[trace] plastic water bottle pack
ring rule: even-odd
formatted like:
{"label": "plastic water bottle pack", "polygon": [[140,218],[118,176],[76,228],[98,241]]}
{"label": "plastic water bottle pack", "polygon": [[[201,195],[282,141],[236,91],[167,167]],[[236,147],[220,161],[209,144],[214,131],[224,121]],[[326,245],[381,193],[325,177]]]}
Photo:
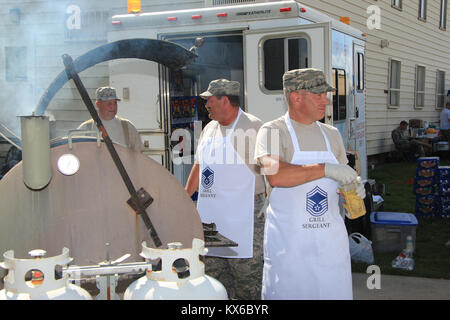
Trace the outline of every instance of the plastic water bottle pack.
{"label": "plastic water bottle pack", "polygon": [[392,262],[392,267],[395,268],[407,270],[411,271],[414,270],[415,263],[413,258],[413,254],[414,248],[411,236],[407,236],[406,243],[406,247]]}

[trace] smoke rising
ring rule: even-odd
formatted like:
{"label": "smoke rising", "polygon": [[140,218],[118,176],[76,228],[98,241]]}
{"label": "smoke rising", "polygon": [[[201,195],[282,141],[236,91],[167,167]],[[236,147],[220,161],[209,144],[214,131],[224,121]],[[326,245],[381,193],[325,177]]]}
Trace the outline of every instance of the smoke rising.
{"label": "smoke rising", "polygon": [[[28,1],[19,0],[1,5],[5,12],[9,12],[2,23],[4,31],[0,38],[3,44],[0,60],[5,73],[0,73],[2,86],[0,97],[0,122],[20,138],[20,121],[19,116],[30,115],[35,109],[40,98],[53,80],[64,68],[61,57],[65,53],[71,55],[74,59],[85,52],[106,42],[107,20],[111,15],[112,7],[126,6],[126,1],[119,0],[103,1],[68,0]],[[73,100],[79,99],[78,95],[65,92],[55,109],[72,111],[70,105],[74,105]],[[73,88],[72,84],[66,84],[66,88]],[[70,106],[59,106],[66,103]]]}

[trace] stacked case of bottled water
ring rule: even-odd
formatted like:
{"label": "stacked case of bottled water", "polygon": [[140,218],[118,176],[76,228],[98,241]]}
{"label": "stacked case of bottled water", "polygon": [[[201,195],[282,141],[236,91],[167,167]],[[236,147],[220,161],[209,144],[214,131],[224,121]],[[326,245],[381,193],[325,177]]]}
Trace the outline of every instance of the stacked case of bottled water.
{"label": "stacked case of bottled water", "polygon": [[438,212],[440,216],[446,218],[450,218],[450,166],[439,166],[437,169],[437,180],[438,198],[439,196],[438,203]]}
{"label": "stacked case of bottled water", "polygon": [[438,215],[439,213],[438,179],[439,157],[420,157],[417,161],[416,175],[414,179],[414,186],[413,191],[416,196],[416,204],[415,208],[417,217],[432,217]]}

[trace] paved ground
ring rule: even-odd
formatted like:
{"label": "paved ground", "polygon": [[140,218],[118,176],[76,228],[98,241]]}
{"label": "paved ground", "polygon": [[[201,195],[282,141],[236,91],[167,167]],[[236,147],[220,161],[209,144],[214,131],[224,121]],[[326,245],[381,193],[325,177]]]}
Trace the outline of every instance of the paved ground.
{"label": "paved ground", "polygon": [[[450,280],[424,278],[401,276],[385,275],[381,274],[379,283],[381,288],[379,289],[368,289],[367,284],[369,278],[372,274],[353,273],[353,290],[354,300],[450,300]],[[369,285],[375,285],[376,283],[372,277],[369,281]]]}
{"label": "paved ground", "polygon": [[[414,277],[385,275],[381,274],[379,280],[380,289],[368,289],[367,282],[371,285],[375,285],[377,281],[373,281],[372,274],[358,273],[353,273],[353,292],[354,300],[450,300],[450,280],[422,278]],[[98,291],[93,283],[91,288],[97,295]],[[0,290],[3,289],[3,283],[0,282]],[[124,291],[125,286],[121,292]]]}

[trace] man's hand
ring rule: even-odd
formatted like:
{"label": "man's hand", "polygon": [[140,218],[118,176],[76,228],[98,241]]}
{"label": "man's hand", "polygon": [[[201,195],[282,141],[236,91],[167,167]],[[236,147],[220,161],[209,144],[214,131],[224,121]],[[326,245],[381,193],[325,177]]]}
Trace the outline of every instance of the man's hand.
{"label": "man's hand", "polygon": [[349,166],[348,165],[338,164],[325,163],[325,177],[330,178],[337,181],[342,185],[348,184],[353,182],[353,181],[357,179],[358,176],[356,171]]}

